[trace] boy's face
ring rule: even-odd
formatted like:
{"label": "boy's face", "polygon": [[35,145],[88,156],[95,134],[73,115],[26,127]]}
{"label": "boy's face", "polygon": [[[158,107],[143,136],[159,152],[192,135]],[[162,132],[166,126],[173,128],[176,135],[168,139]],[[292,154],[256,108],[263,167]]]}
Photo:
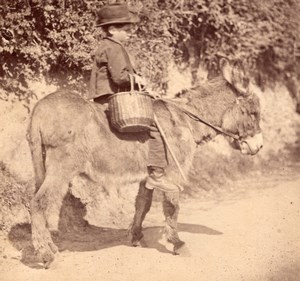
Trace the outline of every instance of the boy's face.
{"label": "boy's face", "polygon": [[119,41],[124,42],[128,40],[129,39],[132,32],[132,25],[130,24],[124,24],[126,25],[118,26],[112,26],[109,28],[109,32],[112,36],[113,38],[118,40]]}

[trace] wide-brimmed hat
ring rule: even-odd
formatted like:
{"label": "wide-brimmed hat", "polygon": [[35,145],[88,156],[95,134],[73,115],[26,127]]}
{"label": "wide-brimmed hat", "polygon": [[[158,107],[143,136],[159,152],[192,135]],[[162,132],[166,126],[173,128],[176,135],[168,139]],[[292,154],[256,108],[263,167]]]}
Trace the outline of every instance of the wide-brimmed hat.
{"label": "wide-brimmed hat", "polygon": [[96,26],[102,26],[114,24],[116,24],[135,23],[139,21],[137,16],[133,12],[129,11],[128,6],[125,4],[116,4],[112,5],[107,5],[98,10],[97,15],[97,19]]}

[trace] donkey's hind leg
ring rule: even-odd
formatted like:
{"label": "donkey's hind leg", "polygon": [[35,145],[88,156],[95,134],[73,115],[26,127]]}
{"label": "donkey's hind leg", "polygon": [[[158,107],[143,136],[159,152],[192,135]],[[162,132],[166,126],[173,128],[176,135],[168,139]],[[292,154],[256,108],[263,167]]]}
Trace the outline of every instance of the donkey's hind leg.
{"label": "donkey's hind leg", "polygon": [[54,175],[48,174],[40,188],[37,192],[33,198],[31,202],[31,215],[32,237],[32,241],[34,248],[38,255],[42,258],[45,268],[48,268],[50,264],[54,261],[55,256],[54,254],[58,251],[57,247],[53,242],[49,229],[49,223],[48,218],[49,210],[54,211],[54,213],[59,213],[60,208],[61,208],[64,196],[68,193],[68,184],[58,175]]}

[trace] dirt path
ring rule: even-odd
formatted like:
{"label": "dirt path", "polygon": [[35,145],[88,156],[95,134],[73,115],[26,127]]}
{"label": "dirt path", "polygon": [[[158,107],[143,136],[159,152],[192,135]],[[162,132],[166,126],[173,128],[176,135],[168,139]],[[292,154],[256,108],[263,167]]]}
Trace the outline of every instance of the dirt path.
{"label": "dirt path", "polygon": [[[116,230],[105,233],[95,242],[96,235],[85,236],[86,241],[82,241],[82,236],[73,237],[61,252],[52,268],[47,270],[30,267],[20,262],[21,253],[15,249],[7,239],[1,238],[0,243],[0,280],[43,281],[51,280],[60,281],[74,280],[87,281],[91,280],[116,281],[174,281],[178,280],[191,281],[201,280],[208,281],[300,281],[300,175],[295,172],[292,176],[276,175],[249,180],[245,180],[234,183],[240,192],[222,196],[217,200],[189,199],[182,203],[179,221],[180,236],[186,243],[179,256],[174,256],[169,253],[164,244],[160,239],[163,220],[160,204],[155,203],[145,222],[145,241],[148,247],[142,248],[136,248],[130,247],[125,236],[125,230]],[[81,244],[86,244],[86,250],[82,250]]]}

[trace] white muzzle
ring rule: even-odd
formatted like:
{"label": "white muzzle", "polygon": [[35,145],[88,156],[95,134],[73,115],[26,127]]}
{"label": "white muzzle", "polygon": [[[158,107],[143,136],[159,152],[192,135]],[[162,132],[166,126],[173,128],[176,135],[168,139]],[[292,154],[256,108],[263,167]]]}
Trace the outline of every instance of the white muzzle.
{"label": "white muzzle", "polygon": [[247,138],[240,141],[239,142],[240,149],[242,154],[253,155],[255,155],[263,146],[263,138],[262,133],[258,133],[252,137],[247,137]]}

